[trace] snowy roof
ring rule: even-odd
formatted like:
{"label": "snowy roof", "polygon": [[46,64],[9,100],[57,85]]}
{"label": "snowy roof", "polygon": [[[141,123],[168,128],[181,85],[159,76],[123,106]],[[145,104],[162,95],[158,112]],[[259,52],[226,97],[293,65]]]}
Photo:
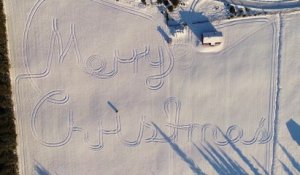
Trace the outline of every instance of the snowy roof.
{"label": "snowy roof", "polygon": [[207,33],[203,33],[203,37],[223,37],[222,32],[205,32]]}
{"label": "snowy roof", "polygon": [[208,33],[203,33],[203,44],[209,44],[214,45],[218,43],[222,43],[223,41],[223,36],[221,32],[206,32]]}

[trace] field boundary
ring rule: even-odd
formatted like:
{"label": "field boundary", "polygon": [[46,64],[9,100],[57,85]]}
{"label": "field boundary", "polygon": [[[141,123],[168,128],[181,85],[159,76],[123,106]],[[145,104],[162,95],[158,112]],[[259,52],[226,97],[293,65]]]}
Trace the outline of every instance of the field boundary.
{"label": "field boundary", "polygon": [[18,160],[16,151],[16,147],[17,143],[16,140],[15,120],[14,116],[12,99],[11,84],[9,70],[10,66],[9,62],[7,45],[6,24],[6,18],[5,18],[3,2],[4,1],[0,0],[0,47],[0,106],[0,175],[11,175],[18,174],[18,163],[17,165]]}

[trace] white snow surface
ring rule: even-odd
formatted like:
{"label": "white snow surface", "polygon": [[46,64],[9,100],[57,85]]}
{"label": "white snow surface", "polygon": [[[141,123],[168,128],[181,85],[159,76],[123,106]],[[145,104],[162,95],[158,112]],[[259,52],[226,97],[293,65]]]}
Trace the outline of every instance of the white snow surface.
{"label": "white snow surface", "polygon": [[[216,21],[212,23],[205,19],[205,11],[197,11],[196,2],[188,3],[189,7],[181,9],[178,14],[187,22],[188,28],[184,35],[170,44],[163,38],[162,31],[169,36],[169,29],[164,23],[163,16],[155,6],[142,7],[135,2],[130,4],[121,0],[117,2],[108,0],[28,0],[24,1],[12,0],[4,0],[7,22],[10,59],[18,143],[19,169],[21,175],[37,174],[42,175],[118,175],[137,175],[242,174],[269,174],[300,173],[300,149],[287,127],[287,123],[291,118],[300,125],[300,95],[299,91],[300,83],[299,75],[300,71],[300,13],[296,12]],[[201,34],[213,30],[223,32],[224,40],[223,46],[206,48],[201,43]]]}

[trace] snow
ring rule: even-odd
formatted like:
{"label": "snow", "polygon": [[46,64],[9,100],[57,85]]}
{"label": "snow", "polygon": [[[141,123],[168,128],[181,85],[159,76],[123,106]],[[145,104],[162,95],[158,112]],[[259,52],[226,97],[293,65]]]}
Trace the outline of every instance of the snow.
{"label": "snow", "polygon": [[298,8],[298,10],[300,6],[300,2],[297,0],[238,0],[226,0],[227,2],[232,3],[236,5],[240,5],[249,7],[265,9],[266,10],[273,10],[287,8]]}
{"label": "snow", "polygon": [[[281,65],[280,84],[280,91],[279,102],[280,108],[278,112],[279,117],[278,120],[278,142],[284,147],[277,147],[275,156],[276,154],[277,161],[275,162],[275,166],[281,166],[280,160],[284,164],[295,174],[299,173],[299,161],[300,154],[299,150],[299,146],[296,141],[292,139],[291,134],[288,127],[288,121],[291,120],[295,121],[299,125],[299,98],[299,76],[296,75],[299,74],[299,63],[298,59],[300,55],[299,46],[300,46],[300,42],[299,29],[299,25],[300,17],[298,12],[294,14],[287,14],[282,16],[282,32],[283,36],[282,45],[283,45],[281,57]],[[282,169],[278,170],[278,174],[282,174],[286,172]],[[291,161],[292,159],[289,158],[288,154],[295,158],[295,162]],[[294,135],[298,135],[299,131],[296,133],[291,133]],[[289,154],[285,153],[284,150],[285,148]]]}
{"label": "snow", "polygon": [[[164,17],[154,5],[140,7],[139,2],[100,0],[31,0],[25,1],[5,0],[12,81],[18,139],[18,150],[20,174],[98,175],[123,174],[140,174],[171,175],[206,174],[282,174],[289,171],[296,173],[300,171],[299,160],[300,153],[298,145],[287,126],[287,122],[291,120],[299,124],[299,75],[300,12],[292,12],[232,19],[214,18],[209,8],[205,11],[199,11],[208,7],[219,10],[220,17],[225,14],[225,7],[218,1],[187,2],[187,7],[180,8],[176,13],[188,26],[183,33],[172,35],[172,29],[164,23]],[[213,47],[203,46],[199,38],[204,32],[221,31],[225,40],[221,45]],[[172,44],[166,42],[166,37],[172,37]],[[215,8],[214,3],[221,7]]]}

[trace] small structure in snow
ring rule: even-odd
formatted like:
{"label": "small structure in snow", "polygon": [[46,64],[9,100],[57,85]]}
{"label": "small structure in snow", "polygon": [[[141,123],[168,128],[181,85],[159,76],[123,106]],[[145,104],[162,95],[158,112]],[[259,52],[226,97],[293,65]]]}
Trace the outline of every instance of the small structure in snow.
{"label": "small structure in snow", "polygon": [[220,45],[223,41],[223,36],[222,32],[207,32],[202,34],[202,39],[203,45],[208,45],[213,46]]}
{"label": "small structure in snow", "polygon": [[117,113],[118,113],[118,109],[109,101],[107,101],[108,105]]}

